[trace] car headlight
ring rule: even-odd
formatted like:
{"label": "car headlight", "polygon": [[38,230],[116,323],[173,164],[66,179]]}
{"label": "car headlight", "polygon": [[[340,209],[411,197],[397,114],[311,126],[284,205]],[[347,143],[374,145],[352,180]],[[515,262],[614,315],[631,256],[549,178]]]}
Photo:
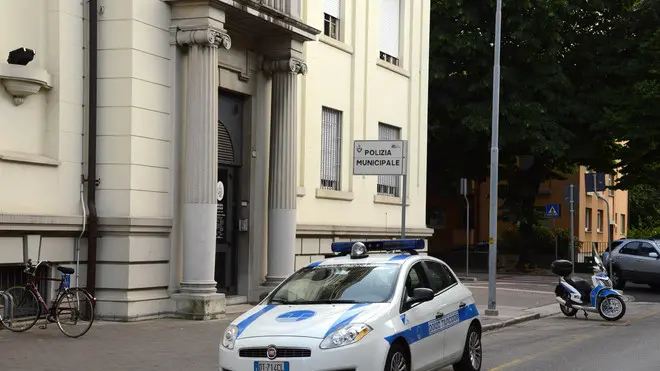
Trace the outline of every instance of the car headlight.
{"label": "car headlight", "polygon": [[226,329],[222,339],[222,346],[230,350],[231,350],[235,347],[234,346],[238,333],[238,328],[234,325],[230,325]]}
{"label": "car headlight", "polygon": [[373,331],[371,327],[365,324],[349,324],[332,332],[326,336],[320,345],[320,349],[329,349],[336,348],[355,343],[360,340],[370,332]]}

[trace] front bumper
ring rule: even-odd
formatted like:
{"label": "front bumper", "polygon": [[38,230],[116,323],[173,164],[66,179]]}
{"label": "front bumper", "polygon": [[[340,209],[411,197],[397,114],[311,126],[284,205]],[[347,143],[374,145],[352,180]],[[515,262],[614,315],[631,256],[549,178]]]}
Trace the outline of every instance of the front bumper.
{"label": "front bumper", "polygon": [[312,351],[310,357],[282,358],[278,357],[272,361],[288,362],[289,366],[288,371],[367,371],[383,369],[389,346],[384,339],[369,335],[355,344],[333,349],[320,349],[319,345],[323,339],[302,337],[258,337],[242,339],[238,339],[233,350],[229,350],[219,345],[219,371],[255,371],[255,361],[270,361],[265,357],[243,357],[239,356],[239,350],[245,348],[267,348],[270,344],[278,348],[306,348]]}

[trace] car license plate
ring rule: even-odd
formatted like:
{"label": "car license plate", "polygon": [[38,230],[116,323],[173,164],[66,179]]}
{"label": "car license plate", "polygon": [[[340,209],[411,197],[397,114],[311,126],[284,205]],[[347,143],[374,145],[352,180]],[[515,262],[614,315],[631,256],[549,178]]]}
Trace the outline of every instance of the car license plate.
{"label": "car license plate", "polygon": [[289,371],[289,362],[281,362],[261,361],[254,361],[254,371]]}

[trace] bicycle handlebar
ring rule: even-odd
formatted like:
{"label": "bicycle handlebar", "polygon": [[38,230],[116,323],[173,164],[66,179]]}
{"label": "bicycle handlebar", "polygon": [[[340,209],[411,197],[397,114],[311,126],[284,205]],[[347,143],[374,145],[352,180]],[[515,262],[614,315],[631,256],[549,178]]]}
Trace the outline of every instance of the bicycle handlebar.
{"label": "bicycle handlebar", "polygon": [[47,266],[51,266],[52,262],[46,260],[42,261],[39,261],[35,266],[30,258],[29,260],[25,263],[25,267],[24,272],[31,275],[34,275],[39,266],[43,264]]}

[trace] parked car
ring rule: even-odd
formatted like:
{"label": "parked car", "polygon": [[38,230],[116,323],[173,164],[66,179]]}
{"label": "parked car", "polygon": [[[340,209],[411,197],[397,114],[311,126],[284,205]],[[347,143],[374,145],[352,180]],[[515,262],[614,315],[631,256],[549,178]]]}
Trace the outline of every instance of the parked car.
{"label": "parked car", "polygon": [[607,258],[611,249],[615,249],[624,242],[631,240],[627,238],[623,238],[616,240],[612,241],[611,247],[607,247],[605,251],[603,253],[601,257],[601,260],[608,266],[606,262],[607,262]]}
{"label": "parked car", "polygon": [[[611,278],[615,289],[623,289],[626,283],[630,282],[638,284],[647,284],[656,290],[660,290],[660,241],[648,239],[625,239],[614,248],[611,254],[612,258],[612,273]],[[603,260],[606,267],[609,267],[609,254],[606,253]]]}
{"label": "parked car", "polygon": [[418,255],[416,251],[424,247],[423,240],[386,240],[362,242],[337,242],[332,244],[332,249],[337,255],[301,268],[268,294],[261,303],[232,322],[225,331],[219,349],[219,370],[292,371],[335,370],[391,370],[404,371],[437,369],[453,364],[456,371],[480,371],[482,361],[481,320],[471,291],[461,283],[449,266],[439,259]]}

